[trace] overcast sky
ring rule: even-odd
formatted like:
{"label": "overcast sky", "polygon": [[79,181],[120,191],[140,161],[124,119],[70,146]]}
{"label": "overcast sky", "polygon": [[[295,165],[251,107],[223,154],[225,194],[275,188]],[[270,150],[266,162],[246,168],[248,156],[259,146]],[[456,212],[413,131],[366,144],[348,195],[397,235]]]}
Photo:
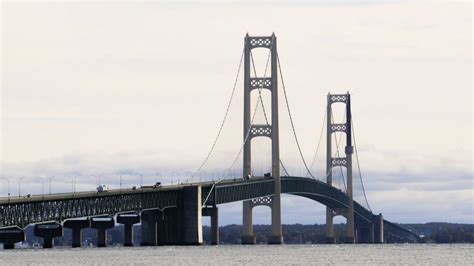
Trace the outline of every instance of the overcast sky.
{"label": "overcast sky", "polygon": [[[219,129],[237,71],[245,34],[264,35],[276,34],[280,59],[294,122],[305,158],[310,163],[315,153],[324,117],[327,93],[352,93],[353,117],[360,164],[369,202],[375,213],[381,212],[389,219],[399,222],[421,222],[440,221],[474,223],[472,64],[472,3],[456,1],[341,1],[281,1],[275,2],[233,1],[226,4],[192,1],[175,3],[169,2],[116,3],[76,2],[2,3],[1,66],[1,176],[9,178],[11,195],[18,195],[18,179],[23,176],[21,193],[42,193],[42,179],[53,176],[52,192],[71,191],[71,176],[77,176],[76,190],[93,190],[99,177],[113,188],[119,187],[119,176],[123,174],[124,186],[138,185],[140,173],[145,181],[182,182],[197,169],[207,153]],[[234,99],[221,137],[203,172],[194,176],[193,180],[217,178],[230,167],[242,144],[242,112],[243,82],[240,74]],[[324,223],[324,209],[321,204],[292,196],[283,196],[283,223]],[[280,136],[281,158],[292,175],[305,175],[292,133],[280,83]],[[264,173],[270,164],[270,141],[258,139],[254,141],[255,173]],[[221,224],[241,223],[241,202],[221,207]],[[312,170],[318,179],[324,180],[325,137],[324,136]],[[269,208],[255,208],[255,223],[270,223]],[[266,51],[260,49],[255,54],[258,75],[264,74]],[[231,171],[231,176],[241,176],[241,156]],[[354,179],[357,200],[362,200],[360,179]],[[0,195],[7,196],[7,181],[1,179]],[[335,111],[336,119],[344,119],[339,106]],[[264,121],[260,108],[256,120]],[[50,191],[46,180],[45,191]]]}

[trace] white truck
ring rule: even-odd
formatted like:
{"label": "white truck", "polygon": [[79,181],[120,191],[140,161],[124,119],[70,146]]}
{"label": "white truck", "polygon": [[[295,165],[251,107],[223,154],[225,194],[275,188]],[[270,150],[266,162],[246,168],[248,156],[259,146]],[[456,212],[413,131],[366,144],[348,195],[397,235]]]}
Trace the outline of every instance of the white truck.
{"label": "white truck", "polygon": [[107,185],[99,185],[97,188],[97,192],[107,192],[109,190],[109,186]]}

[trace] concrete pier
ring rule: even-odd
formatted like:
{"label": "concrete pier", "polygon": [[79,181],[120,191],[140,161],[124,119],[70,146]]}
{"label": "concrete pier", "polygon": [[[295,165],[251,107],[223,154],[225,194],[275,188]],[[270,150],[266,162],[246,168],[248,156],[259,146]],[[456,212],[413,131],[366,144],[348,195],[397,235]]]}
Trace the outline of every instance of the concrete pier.
{"label": "concrete pier", "polygon": [[157,245],[181,245],[183,241],[183,231],[182,227],[183,223],[182,219],[182,210],[176,206],[171,206],[158,211],[157,222]]}
{"label": "concrete pier", "polygon": [[246,200],[248,201],[243,201],[243,234],[241,237],[241,244],[248,245],[252,245],[256,243],[256,237],[254,236],[253,229],[253,215],[252,211],[251,200]]}
{"label": "concrete pier", "polygon": [[52,248],[53,246],[53,241],[55,237],[61,237],[63,234],[63,228],[61,224],[55,223],[47,223],[43,224],[36,224],[34,227],[34,236],[39,237],[43,239],[43,248]]}
{"label": "concrete pier", "polygon": [[202,215],[205,216],[210,216],[211,218],[211,245],[218,245],[219,243],[219,236],[218,209],[215,205],[214,207],[208,208],[203,208],[202,211]]}
{"label": "concrete pier", "polygon": [[374,243],[374,226],[371,222],[370,224],[359,224],[355,226],[355,237],[356,243],[363,243],[367,244],[370,243]]}
{"label": "concrete pier", "polygon": [[143,211],[142,210],[141,217],[142,246],[171,245],[185,245],[184,239],[183,216],[182,217],[183,210],[177,206],[169,206],[162,209],[151,209]]}
{"label": "concrete pier", "polygon": [[97,245],[99,247],[106,247],[107,245],[107,229],[113,228],[115,224],[114,221],[113,217],[92,217],[91,220],[91,228],[93,228],[97,230],[97,238],[98,236]]}
{"label": "concrete pier", "polygon": [[142,246],[156,246],[157,244],[157,211],[156,209],[153,209],[149,210],[143,210],[140,215],[141,219],[141,234],[142,242],[139,244]]}
{"label": "concrete pier", "polygon": [[13,227],[7,227],[0,229],[0,243],[3,243],[3,248],[6,249],[13,249],[15,244],[15,243],[23,241],[25,241],[25,236],[24,231],[20,228],[15,226]]}
{"label": "concrete pier", "polygon": [[123,213],[117,215],[117,223],[123,224],[124,226],[124,246],[133,246],[133,225],[140,222],[140,215],[137,213]]}
{"label": "concrete pier", "polygon": [[241,244],[247,245],[251,245],[256,244],[256,237],[253,235],[245,235],[241,236]]}
{"label": "concrete pier", "polygon": [[189,186],[183,188],[183,193],[182,210],[183,214],[182,218],[183,226],[182,224],[183,232],[183,245],[200,245],[203,243],[202,228],[202,214],[201,191],[201,186]]}
{"label": "concrete pier", "polygon": [[63,227],[65,228],[72,229],[72,247],[74,248],[83,246],[82,245],[82,229],[90,227],[90,222],[89,218],[79,218],[77,219],[69,219],[65,221],[64,220]]}
{"label": "concrete pier", "polygon": [[378,215],[374,215],[374,222],[373,220],[374,228],[374,243],[385,243],[384,231],[384,227],[383,216],[381,213]]}

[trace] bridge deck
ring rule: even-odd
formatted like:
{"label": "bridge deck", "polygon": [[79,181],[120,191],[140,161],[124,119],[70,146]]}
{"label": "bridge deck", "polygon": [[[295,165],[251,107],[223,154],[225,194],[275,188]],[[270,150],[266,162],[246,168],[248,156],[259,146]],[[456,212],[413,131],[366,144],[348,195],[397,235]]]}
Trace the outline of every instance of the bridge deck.
{"label": "bridge deck", "polygon": [[[151,208],[163,208],[167,206],[177,206],[184,186],[198,185],[202,186],[202,201],[208,205],[220,204],[251,199],[273,195],[274,190],[273,178],[255,177],[247,180],[239,179],[201,182],[162,186],[158,188],[116,189],[105,192],[87,191],[89,192],[62,193],[47,195],[35,195],[28,197],[20,197],[0,198],[0,227],[15,226],[25,227],[29,224],[47,221],[56,221],[60,222],[66,219],[107,214],[112,215],[123,212],[132,211],[139,211]],[[334,209],[347,210],[349,198],[344,192],[323,182],[306,177],[281,177],[282,187],[282,193],[302,196],[319,202]],[[371,223],[374,217],[371,211],[354,201],[354,214],[356,223]],[[385,221],[387,231],[394,235],[403,234],[407,237],[417,238],[414,234],[395,224]]]}

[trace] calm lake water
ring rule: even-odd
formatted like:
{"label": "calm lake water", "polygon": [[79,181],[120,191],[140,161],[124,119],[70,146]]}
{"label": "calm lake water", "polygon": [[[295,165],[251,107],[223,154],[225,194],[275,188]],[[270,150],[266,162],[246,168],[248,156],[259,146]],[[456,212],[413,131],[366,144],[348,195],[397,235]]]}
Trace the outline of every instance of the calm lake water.
{"label": "calm lake water", "polygon": [[125,248],[121,247],[97,248],[82,248],[78,249],[66,248],[57,248],[49,250],[37,249],[0,250],[0,265],[137,265],[167,264],[182,265],[194,265],[198,264],[213,265],[272,265],[281,264],[316,265],[327,264],[350,265],[379,265],[383,264],[400,265],[474,265],[474,245],[461,244],[447,245],[403,244],[395,245],[289,245],[273,246],[263,245],[249,246],[231,245],[188,247],[145,247]]}

